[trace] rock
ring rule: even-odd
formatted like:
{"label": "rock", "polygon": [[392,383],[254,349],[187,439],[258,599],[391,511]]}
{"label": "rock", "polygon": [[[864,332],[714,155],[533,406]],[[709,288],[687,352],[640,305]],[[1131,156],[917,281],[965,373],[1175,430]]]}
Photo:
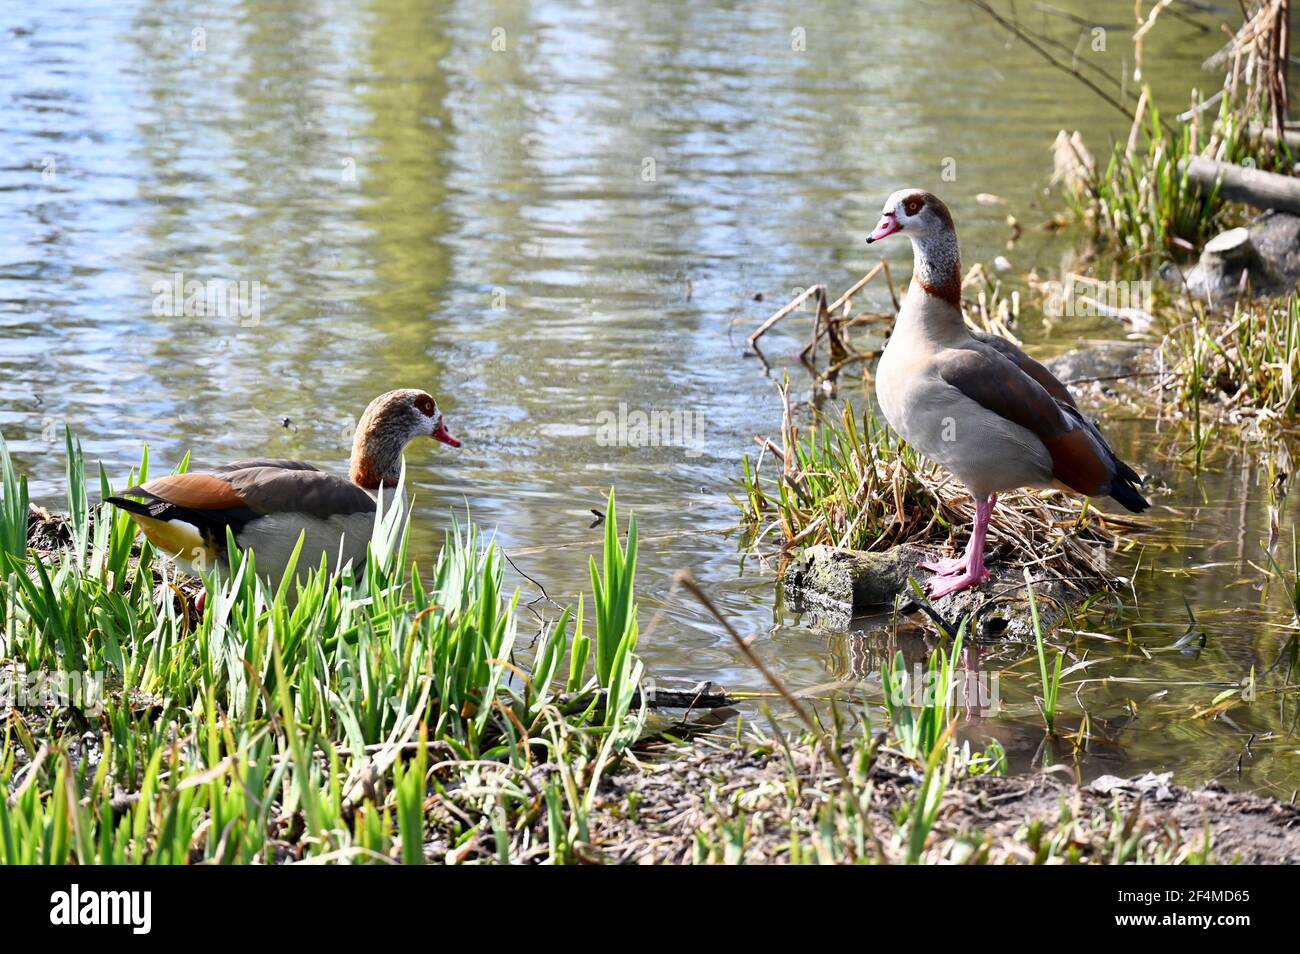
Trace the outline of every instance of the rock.
{"label": "rock", "polygon": [[[907,544],[879,552],[845,550],[823,545],[809,546],[788,564],[781,576],[785,597],[794,609],[811,613],[819,624],[832,629],[846,628],[855,616],[893,606],[899,596],[905,604],[915,597],[908,583],[909,575],[921,583],[932,574],[917,565],[944,555],[933,549]],[[1033,639],[1033,629],[1022,569],[999,561],[993,552],[988,567],[991,577],[978,587],[954,593],[929,603],[932,608],[955,628],[964,616],[981,608],[981,635],[1002,635],[1014,639]],[[1043,629],[1049,629],[1080,595],[1056,580],[1040,579],[1033,584]],[[991,598],[996,598],[996,608],[982,609]]]}
{"label": "rock", "polygon": [[929,556],[918,547],[904,546],[881,552],[843,550],[824,545],[817,545],[805,549],[787,568],[783,578],[789,596],[795,599],[806,598],[832,605],[862,608],[892,604],[896,595],[904,590],[908,576],[917,574],[917,564]]}
{"label": "rock", "polygon": [[1141,342],[1115,341],[1098,343],[1068,352],[1045,363],[1049,370],[1068,387],[1081,404],[1112,399],[1118,397],[1131,401],[1144,402],[1149,394],[1152,377],[1154,348],[1149,344]]}
{"label": "rock", "polygon": [[1172,263],[1166,263],[1159,271],[1161,278],[1186,289],[1194,297],[1217,303],[1232,303],[1247,285],[1255,295],[1280,295],[1296,287],[1300,280],[1300,215],[1279,211],[1268,211],[1259,216],[1246,227],[1230,229],[1216,236],[1207,243],[1196,265],[1184,272]]}
{"label": "rock", "polygon": [[1293,285],[1300,280],[1300,215],[1282,212],[1266,212],[1251,223],[1248,229],[1252,243],[1263,261],[1289,284]]}
{"label": "rock", "polygon": [[1046,366],[1060,381],[1068,386],[1100,380],[1120,380],[1144,372],[1152,349],[1149,345],[1138,342],[1113,341],[1097,343],[1088,347],[1073,350],[1047,362]]}

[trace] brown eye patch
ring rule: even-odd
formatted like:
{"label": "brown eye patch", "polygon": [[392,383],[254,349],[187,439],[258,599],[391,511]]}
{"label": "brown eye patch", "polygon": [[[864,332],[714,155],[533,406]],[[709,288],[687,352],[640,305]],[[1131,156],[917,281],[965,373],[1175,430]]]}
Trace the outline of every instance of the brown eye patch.
{"label": "brown eye patch", "polygon": [[419,398],[416,403],[418,410],[428,417],[432,417],[436,409],[434,401],[426,395]]}
{"label": "brown eye patch", "polygon": [[907,215],[915,215],[921,210],[923,203],[921,199],[915,197],[911,197],[904,201],[904,209]]}

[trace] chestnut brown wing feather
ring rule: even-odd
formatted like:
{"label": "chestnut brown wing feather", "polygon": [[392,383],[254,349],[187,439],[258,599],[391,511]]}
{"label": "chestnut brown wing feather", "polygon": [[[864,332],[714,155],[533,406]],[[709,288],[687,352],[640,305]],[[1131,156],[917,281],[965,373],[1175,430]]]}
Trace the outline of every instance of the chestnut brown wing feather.
{"label": "chestnut brown wing feather", "polygon": [[[1081,412],[1068,388],[1046,367],[1006,339],[994,334],[972,331],[972,337],[989,346],[1014,363],[1026,374],[1040,385],[1059,403],[1063,406],[1062,410],[1076,423],[1085,428],[1093,440],[1099,443],[1113,463],[1116,477],[1126,484],[1140,484],[1142,480],[1136,471],[1116,456],[1108,443],[1092,421]],[[1141,497],[1131,498],[1126,495],[1122,502],[1131,507]]]}
{"label": "chestnut brown wing feather", "polygon": [[1041,439],[1054,438],[1067,428],[1067,423],[1057,402],[1043,387],[997,350],[977,342],[974,347],[946,348],[935,355],[934,362],[940,376],[944,381],[984,408],[1031,431]]}
{"label": "chestnut brown wing feather", "polygon": [[147,496],[181,507],[190,509],[211,510],[244,506],[244,500],[225,478],[206,473],[194,472],[177,475],[170,475],[152,480],[139,487],[128,488],[123,494],[133,496]]}

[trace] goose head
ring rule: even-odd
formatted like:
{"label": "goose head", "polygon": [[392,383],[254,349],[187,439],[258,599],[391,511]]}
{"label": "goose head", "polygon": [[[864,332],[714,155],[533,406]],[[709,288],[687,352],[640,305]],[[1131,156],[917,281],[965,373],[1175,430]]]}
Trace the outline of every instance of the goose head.
{"label": "goose head", "polygon": [[904,189],[891,194],[883,206],[881,220],[866,241],[870,243],[899,232],[910,238],[913,250],[913,276],[918,286],[928,295],[947,303],[959,314],[961,306],[962,276],[960,264],[960,249],[952,217],[945,204],[935,194],[919,189]]}
{"label": "goose head", "polygon": [[351,457],[350,478],[355,484],[371,491],[382,485],[389,487],[395,486],[400,476],[402,454],[406,446],[416,438],[429,437],[455,448],[462,443],[450,433],[435,399],[428,392],[418,389],[398,389],[383,394],[371,401],[362,415],[355,433]]}
{"label": "goose head", "polygon": [[906,233],[914,242],[924,239],[955,234],[952,217],[944,203],[936,196],[928,191],[917,189],[903,189],[890,195],[882,208],[881,220],[866,241],[872,243],[898,232]]}

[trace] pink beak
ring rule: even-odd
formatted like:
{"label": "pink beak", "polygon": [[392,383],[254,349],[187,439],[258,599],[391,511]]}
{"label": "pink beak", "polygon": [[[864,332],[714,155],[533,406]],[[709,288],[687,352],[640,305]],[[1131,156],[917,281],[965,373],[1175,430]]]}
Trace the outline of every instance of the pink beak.
{"label": "pink beak", "polygon": [[874,230],[866,240],[868,244],[872,243],[902,230],[902,226],[898,224],[897,220],[893,212],[889,212],[884,214]]}
{"label": "pink beak", "polygon": [[459,448],[461,445],[461,441],[450,433],[441,419],[431,434],[431,436],[435,439],[450,446]]}

